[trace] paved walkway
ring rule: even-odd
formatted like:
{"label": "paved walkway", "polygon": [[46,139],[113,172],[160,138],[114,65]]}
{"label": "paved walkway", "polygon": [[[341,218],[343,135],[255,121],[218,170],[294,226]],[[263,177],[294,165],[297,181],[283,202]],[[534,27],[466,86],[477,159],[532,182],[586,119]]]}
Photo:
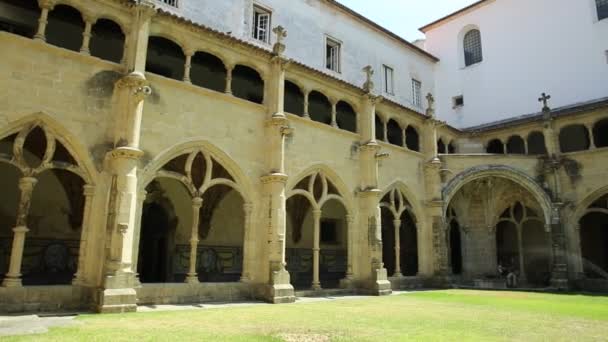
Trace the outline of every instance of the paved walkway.
{"label": "paved walkway", "polygon": [[[74,319],[78,314],[59,316],[44,315],[40,316],[36,315],[12,316],[0,316],[0,337],[5,336],[17,335],[40,334],[48,332],[50,327],[58,327],[82,324],[82,323]],[[263,302],[252,301],[250,302],[226,303],[216,303],[185,305],[143,305],[138,307],[138,312],[174,311],[191,310],[200,310],[215,309],[235,307],[246,307],[268,305],[274,305]],[[339,296],[315,297],[298,297],[295,304],[301,304],[339,300],[352,300],[368,298],[372,298],[372,296],[351,295],[341,295]],[[393,295],[398,295],[408,292],[400,291],[393,291]]]}

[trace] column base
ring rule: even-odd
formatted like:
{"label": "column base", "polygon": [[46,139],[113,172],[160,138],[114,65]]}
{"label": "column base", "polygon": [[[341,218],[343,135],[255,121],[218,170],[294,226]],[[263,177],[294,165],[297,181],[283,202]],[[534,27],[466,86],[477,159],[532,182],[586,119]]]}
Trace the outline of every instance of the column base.
{"label": "column base", "polygon": [[12,288],[17,287],[22,287],[22,281],[20,277],[7,277],[3,280],[2,285],[2,287],[8,287]]}
{"label": "column base", "polygon": [[126,289],[107,289],[100,291],[97,310],[100,313],[118,313],[137,312],[137,296],[136,291],[132,288],[128,288]]}
{"label": "column base", "polygon": [[311,286],[311,290],[315,291],[319,291],[322,290],[322,285],[321,287],[320,283],[318,284],[314,284]]}
{"label": "column base", "polygon": [[347,277],[340,280],[340,288],[345,289],[354,289],[355,285],[354,286],[354,281],[352,277],[353,276],[347,276]]}
{"label": "column base", "polygon": [[373,270],[372,275],[372,294],[379,296],[390,295],[392,292],[392,286],[389,280],[388,281],[387,271],[385,268],[381,268]]}
{"label": "column base", "polygon": [[188,284],[199,284],[200,282],[197,275],[188,275],[185,282]]}
{"label": "column base", "polygon": [[294,288],[290,282],[290,276],[287,270],[281,270],[272,272],[272,276],[271,283],[266,286],[265,300],[269,302],[274,304],[291,303],[295,302],[296,297]]}

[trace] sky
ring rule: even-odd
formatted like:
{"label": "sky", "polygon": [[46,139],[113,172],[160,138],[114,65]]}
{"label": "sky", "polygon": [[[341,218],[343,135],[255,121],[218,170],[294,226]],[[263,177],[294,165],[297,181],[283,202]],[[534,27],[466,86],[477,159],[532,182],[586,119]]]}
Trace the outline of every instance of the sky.
{"label": "sky", "polygon": [[417,29],[440,18],[478,1],[479,0],[338,0],[338,1],[409,41],[425,37],[422,33]]}

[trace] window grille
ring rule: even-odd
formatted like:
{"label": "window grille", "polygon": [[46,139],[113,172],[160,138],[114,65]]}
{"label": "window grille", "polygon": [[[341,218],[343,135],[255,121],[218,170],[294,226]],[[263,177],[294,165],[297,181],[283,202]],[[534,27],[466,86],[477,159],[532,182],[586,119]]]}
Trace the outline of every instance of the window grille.
{"label": "window grille", "polygon": [[464,105],[464,100],[463,96],[458,96],[453,98],[453,106],[454,110],[456,108],[463,107]]}
{"label": "window grille", "polygon": [[596,4],[598,16],[598,20],[602,20],[603,19],[608,18],[608,0],[596,0]]}
{"label": "window grille", "polygon": [[271,17],[271,13],[261,8],[254,6],[253,20],[253,24],[252,37],[255,39],[264,43],[269,43],[270,33]]}
{"label": "window grille", "polygon": [[482,51],[481,35],[479,30],[470,30],[464,37],[463,43],[465,62],[465,66],[469,66],[478,63],[482,62],[483,58]]}
{"label": "window grille", "polygon": [[178,8],[178,0],[161,0],[161,2],[165,4],[173,7]]}
{"label": "window grille", "polygon": [[340,72],[341,44],[338,42],[330,38],[327,38],[326,43],[326,68],[333,71]]}
{"label": "window grille", "polygon": [[421,86],[422,86],[421,82],[415,79],[412,79],[412,93],[413,105],[416,107],[421,108],[422,106],[422,101]]}
{"label": "window grille", "polygon": [[389,67],[385,65],[383,66],[384,76],[384,91],[388,94],[393,95],[394,93],[394,70],[390,67]]}

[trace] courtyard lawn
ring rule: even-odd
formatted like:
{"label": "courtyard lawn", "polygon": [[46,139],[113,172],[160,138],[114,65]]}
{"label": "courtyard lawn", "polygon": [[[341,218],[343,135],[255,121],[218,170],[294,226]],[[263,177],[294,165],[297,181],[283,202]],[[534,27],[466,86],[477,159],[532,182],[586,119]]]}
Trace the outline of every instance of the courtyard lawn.
{"label": "courtyard lawn", "polygon": [[276,306],[270,305],[167,312],[158,312],[116,315],[85,315],[77,318],[78,325],[53,329],[48,334],[3,338],[7,341],[186,341],[377,341],[435,340],[456,341],[468,340],[485,341],[514,340],[529,341],[608,341],[608,296],[562,295],[515,292],[496,292],[447,290],[410,293],[386,297],[339,300]]}

